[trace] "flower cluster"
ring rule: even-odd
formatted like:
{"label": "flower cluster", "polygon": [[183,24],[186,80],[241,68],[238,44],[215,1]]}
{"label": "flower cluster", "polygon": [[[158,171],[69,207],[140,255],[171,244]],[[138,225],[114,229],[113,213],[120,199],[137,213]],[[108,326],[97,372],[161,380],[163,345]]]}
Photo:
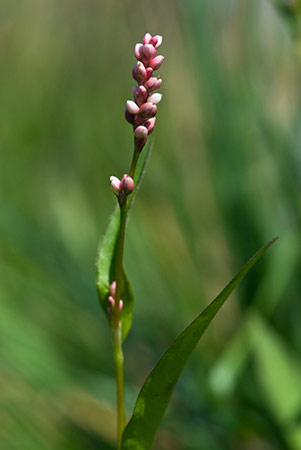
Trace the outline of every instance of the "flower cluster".
{"label": "flower cluster", "polygon": [[143,43],[136,44],[135,49],[135,55],[138,61],[134,66],[132,72],[133,78],[137,81],[138,85],[133,88],[133,93],[134,101],[128,100],[126,104],[125,116],[127,121],[133,125],[135,141],[135,151],[140,152],[144,146],[148,135],[151,134],[155,126],[157,109],[157,105],[163,96],[159,93],[155,93],[160,87],[162,83],[162,78],[153,76],[153,71],[159,69],[164,59],[161,55],[156,56],[158,49],[162,42],[162,37],[158,35],[154,36],[148,33],[143,37]]}

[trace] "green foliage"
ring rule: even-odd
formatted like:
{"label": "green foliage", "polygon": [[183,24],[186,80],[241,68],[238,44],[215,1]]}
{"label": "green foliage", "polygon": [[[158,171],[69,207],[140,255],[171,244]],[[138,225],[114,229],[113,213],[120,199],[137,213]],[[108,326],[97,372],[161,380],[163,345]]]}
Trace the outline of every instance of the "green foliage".
{"label": "green foliage", "polygon": [[277,237],[267,244],[252,257],[212,302],[179,336],[169,348],[159,361],[146,380],[139,394],[135,407],[133,415],[124,431],[122,442],[122,450],[150,450],[152,446],[154,438],[177,381],[182,371],[195,347],[209,325],[221,307],[238,284],[269,247],[274,243]]}

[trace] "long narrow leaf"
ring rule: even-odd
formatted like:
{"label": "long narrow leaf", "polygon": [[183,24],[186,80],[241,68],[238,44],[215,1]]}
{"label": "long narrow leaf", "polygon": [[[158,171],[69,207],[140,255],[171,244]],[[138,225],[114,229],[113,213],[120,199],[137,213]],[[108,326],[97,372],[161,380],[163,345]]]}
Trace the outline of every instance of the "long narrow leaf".
{"label": "long narrow leaf", "polygon": [[[112,213],[109,219],[106,230],[102,238],[98,251],[96,264],[97,272],[97,290],[100,303],[108,319],[107,309],[108,305],[109,287],[111,283],[115,280],[116,254],[118,236],[120,225],[120,209],[118,203]],[[121,313],[122,329],[122,339],[125,339],[131,327],[132,321],[134,297],[130,283],[123,268],[123,276],[121,296],[123,300],[123,308]],[[151,145],[148,145],[143,151],[138,162],[134,178],[135,184],[135,191],[130,200],[130,207],[132,204],[135,196],[141,184],[142,180],[151,152]]]}
{"label": "long narrow leaf", "polygon": [[177,381],[186,363],[199,340],[218,311],[238,284],[252,267],[261,257],[266,250],[274,243],[277,237],[267,244],[252,257],[213,301],[210,305],[205,308],[201,313],[178,337],[171,345],[166,352],[161,358],[146,380],[139,394],[134,410],[133,414],[123,434],[122,445],[122,450],[150,450],[156,433],[169,401]]}

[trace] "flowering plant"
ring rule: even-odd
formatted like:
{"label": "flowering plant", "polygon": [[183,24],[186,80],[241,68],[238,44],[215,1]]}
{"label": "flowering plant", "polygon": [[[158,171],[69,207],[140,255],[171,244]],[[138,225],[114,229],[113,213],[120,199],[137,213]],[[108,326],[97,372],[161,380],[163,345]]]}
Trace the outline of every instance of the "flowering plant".
{"label": "flowering plant", "polygon": [[133,68],[132,74],[138,85],[133,88],[133,100],[127,100],[125,114],[126,120],[133,126],[134,148],[129,174],[125,174],[121,179],[111,175],[110,181],[111,187],[117,199],[117,204],[111,216],[99,248],[97,260],[97,289],[100,303],[108,320],[113,343],[117,398],[117,450],[147,450],[151,449],[154,438],[171,396],[176,383],[186,363],[199,340],[218,311],[241,280],[277,238],[273,239],[254,255],[218,295],[175,340],[166,351],[147,378],[138,396],[131,419],[125,427],[124,397],[123,356],[122,344],[131,328],[134,298],[132,289],[123,267],[123,256],[127,217],[133,200],[133,195],[139,187],[150,152],[150,144],[144,149],[148,137],[154,130],[158,105],[162,97],[157,91],[162,83],[162,78],[154,76],[154,71],[160,68],[164,57],[156,54],[163,41],[161,35],[153,36],[147,33],[141,43],[136,44],[134,53],[137,61]]}

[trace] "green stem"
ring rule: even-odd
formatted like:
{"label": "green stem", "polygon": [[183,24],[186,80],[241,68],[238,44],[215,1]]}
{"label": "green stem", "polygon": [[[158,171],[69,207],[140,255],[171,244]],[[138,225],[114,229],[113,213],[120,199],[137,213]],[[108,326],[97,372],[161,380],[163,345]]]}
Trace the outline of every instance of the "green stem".
{"label": "green stem", "polygon": [[121,327],[112,329],[112,336],[114,351],[114,359],[116,379],[117,408],[117,446],[118,450],[122,449],[121,448],[121,443],[122,435],[125,425],[124,399],[124,383],[123,366],[124,360],[122,348],[122,344]]}
{"label": "green stem", "polygon": [[119,303],[121,296],[122,275],[125,232],[127,213],[127,200],[124,204],[120,204],[120,227],[117,246],[116,267],[116,273],[115,277],[116,283],[115,301],[112,320],[112,335],[114,354],[114,358],[116,381],[117,411],[117,430],[118,450],[121,448],[121,441],[122,435],[125,425],[124,396],[124,385],[123,364],[124,360],[122,348],[122,336],[120,320],[120,314]]}
{"label": "green stem", "polygon": [[[120,314],[119,303],[121,298],[123,267],[123,260],[126,224],[128,208],[128,204],[127,197],[119,200],[120,208],[120,226],[117,244],[115,281],[116,281],[115,302],[113,310],[112,323],[111,328],[114,353],[114,358],[116,381],[117,407],[117,434],[118,450],[121,450],[121,445],[122,435],[125,425],[124,394],[124,358],[122,348],[122,331],[120,319]],[[133,178],[135,173],[136,167],[140,152],[134,152],[129,175]]]}
{"label": "green stem", "polygon": [[129,174],[129,175],[132,179],[134,176],[137,163],[140,153],[141,152],[134,151],[133,156],[133,157]]}
{"label": "green stem", "polygon": [[127,214],[127,200],[123,201],[125,202],[120,203],[120,226],[117,245],[116,264],[116,268],[115,279],[116,283],[115,300],[112,322],[112,328],[119,328],[120,315],[119,302],[121,298],[123,260],[125,233]]}

